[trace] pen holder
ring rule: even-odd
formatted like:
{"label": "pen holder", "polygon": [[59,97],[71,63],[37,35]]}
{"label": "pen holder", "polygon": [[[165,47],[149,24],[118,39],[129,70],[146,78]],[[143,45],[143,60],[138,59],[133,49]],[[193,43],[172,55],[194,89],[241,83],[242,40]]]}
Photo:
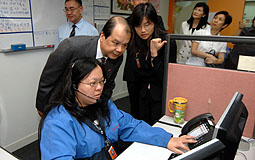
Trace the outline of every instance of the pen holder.
{"label": "pen holder", "polygon": [[[184,123],[185,110],[186,110],[187,99],[186,99],[182,97],[176,97],[176,98],[169,100],[168,105],[169,111],[174,113],[174,122],[177,123],[181,124]],[[173,110],[172,111],[171,106],[173,106]]]}

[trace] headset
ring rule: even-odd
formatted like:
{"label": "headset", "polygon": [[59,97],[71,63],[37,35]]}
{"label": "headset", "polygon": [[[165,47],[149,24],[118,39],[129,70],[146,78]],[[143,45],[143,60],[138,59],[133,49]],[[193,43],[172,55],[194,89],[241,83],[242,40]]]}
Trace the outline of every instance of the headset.
{"label": "headset", "polygon": [[86,94],[78,90],[78,89],[74,83],[73,84],[73,89],[78,92],[87,97],[97,101],[97,103],[101,103],[102,101],[102,99],[98,98],[100,99],[97,99],[93,97],[89,96]]}

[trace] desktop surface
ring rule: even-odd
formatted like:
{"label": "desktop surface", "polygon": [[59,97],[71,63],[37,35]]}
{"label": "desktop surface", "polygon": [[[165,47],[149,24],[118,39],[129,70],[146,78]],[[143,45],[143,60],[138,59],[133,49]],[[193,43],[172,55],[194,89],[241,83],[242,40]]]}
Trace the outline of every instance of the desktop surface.
{"label": "desktop surface", "polygon": [[[166,148],[135,142],[117,157],[116,160],[131,160],[129,159],[135,160],[139,160],[143,159],[150,160],[156,160],[154,159],[161,160],[167,160],[173,152],[169,150]],[[255,143],[253,142],[254,143],[249,143],[250,147],[248,151],[244,151],[238,150],[236,155],[235,160],[243,160],[239,157],[244,157],[248,160],[252,160],[255,159]],[[178,137],[179,136],[181,132],[181,128],[179,127],[169,125],[157,122],[152,126],[155,127],[159,127],[164,129],[168,132],[172,133],[174,137]],[[165,122],[176,125],[175,124],[172,117],[167,116],[163,116],[159,121]],[[186,122],[183,124],[177,124],[183,127]],[[249,138],[243,137],[247,140]]]}
{"label": "desktop surface", "polygon": [[[146,159],[149,160],[167,160],[169,157],[173,152],[171,151],[166,148],[156,146],[135,142],[131,145],[115,159],[118,160],[131,160],[129,159],[136,160]],[[153,127],[159,127],[164,129],[168,132],[172,133],[174,137],[178,137],[181,132],[181,128],[172,126],[157,122],[157,123],[154,124]],[[163,116],[160,120],[161,121],[173,124],[175,124],[172,118],[167,116]],[[181,124],[182,127],[185,124]]]}

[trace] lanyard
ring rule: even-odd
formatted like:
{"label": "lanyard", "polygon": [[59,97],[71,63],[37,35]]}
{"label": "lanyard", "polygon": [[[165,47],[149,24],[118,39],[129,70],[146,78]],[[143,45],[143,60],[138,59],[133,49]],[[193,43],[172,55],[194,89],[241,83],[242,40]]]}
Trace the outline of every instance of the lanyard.
{"label": "lanyard", "polygon": [[94,120],[94,122],[93,122],[89,119],[85,117],[83,117],[82,121],[94,131],[101,134],[102,135],[103,135],[105,143],[106,148],[108,148],[110,145],[110,143],[104,131],[104,120],[103,118],[99,116],[98,119]]}
{"label": "lanyard", "polygon": [[98,130],[100,133],[100,134],[104,136],[105,144],[106,148],[108,149],[110,147],[110,143],[105,133],[101,127],[98,120],[94,120],[93,125],[94,123],[94,125]]}
{"label": "lanyard", "polygon": [[94,120],[94,122],[93,122],[87,118],[85,117],[83,118],[83,122],[89,126],[92,130],[101,134],[102,136],[103,134],[104,139],[106,151],[108,152],[109,159],[110,157],[112,160],[116,158],[117,156],[117,155],[113,147],[110,143],[104,131],[104,120],[103,118],[99,116],[98,119],[100,120]]}

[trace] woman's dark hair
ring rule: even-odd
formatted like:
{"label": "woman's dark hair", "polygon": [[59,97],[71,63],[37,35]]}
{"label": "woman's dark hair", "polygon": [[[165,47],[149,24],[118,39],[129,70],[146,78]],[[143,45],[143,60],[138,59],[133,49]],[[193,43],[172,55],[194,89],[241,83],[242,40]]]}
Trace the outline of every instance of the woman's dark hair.
{"label": "woman's dark hair", "polygon": [[43,122],[50,110],[61,105],[73,116],[81,123],[83,121],[83,117],[85,117],[93,121],[93,120],[99,116],[101,116],[109,123],[110,120],[108,107],[103,104],[108,104],[104,102],[92,104],[85,107],[80,107],[76,101],[75,97],[76,97],[75,91],[77,90],[77,87],[80,82],[83,78],[88,76],[95,68],[99,66],[102,69],[104,78],[105,76],[104,68],[103,66],[100,62],[93,58],[85,57],[81,58],[79,58],[74,60],[72,64],[68,67],[66,71],[63,75],[60,84],[56,89],[56,90],[53,94],[51,99],[49,103],[46,107],[45,111],[41,119],[39,127],[39,136],[40,138],[41,127],[42,129]]}
{"label": "woman's dark hair", "polygon": [[[200,2],[198,3],[194,6],[193,11],[194,11],[195,8],[199,7],[203,7],[203,11],[205,15],[206,16],[202,16],[200,20],[198,26],[197,24],[196,30],[198,30],[202,28],[202,29],[205,28],[208,23],[207,20],[208,22],[209,8],[207,4],[203,2]],[[193,15],[193,12],[192,12],[191,16],[187,22],[189,25],[189,30],[193,28],[192,27],[194,19],[192,15]]]}
{"label": "woman's dark hair", "polygon": [[[214,16],[214,17],[220,14],[223,14],[225,16],[225,20],[224,25],[227,24],[228,27],[231,23],[232,22],[232,18],[227,11],[221,11],[217,12]],[[221,29],[221,30],[222,31],[224,28]],[[225,28],[226,28],[226,27],[225,26]]]}
{"label": "woman's dark hair", "polygon": [[[151,39],[156,38],[163,37],[161,36],[167,33],[159,28],[159,25],[157,13],[155,9],[152,4],[148,2],[149,3],[142,3],[136,6],[132,13],[130,17],[130,23],[133,35],[132,34],[132,39],[129,45],[128,50],[133,54],[132,56],[139,51],[142,51],[139,53],[147,53],[149,46],[150,43],[149,42]],[[150,39],[146,40],[141,39],[137,34],[134,28],[140,26],[142,22],[145,17],[147,18],[154,23],[154,33],[153,31],[152,36]],[[142,55],[140,56],[144,56],[146,55]]]}

